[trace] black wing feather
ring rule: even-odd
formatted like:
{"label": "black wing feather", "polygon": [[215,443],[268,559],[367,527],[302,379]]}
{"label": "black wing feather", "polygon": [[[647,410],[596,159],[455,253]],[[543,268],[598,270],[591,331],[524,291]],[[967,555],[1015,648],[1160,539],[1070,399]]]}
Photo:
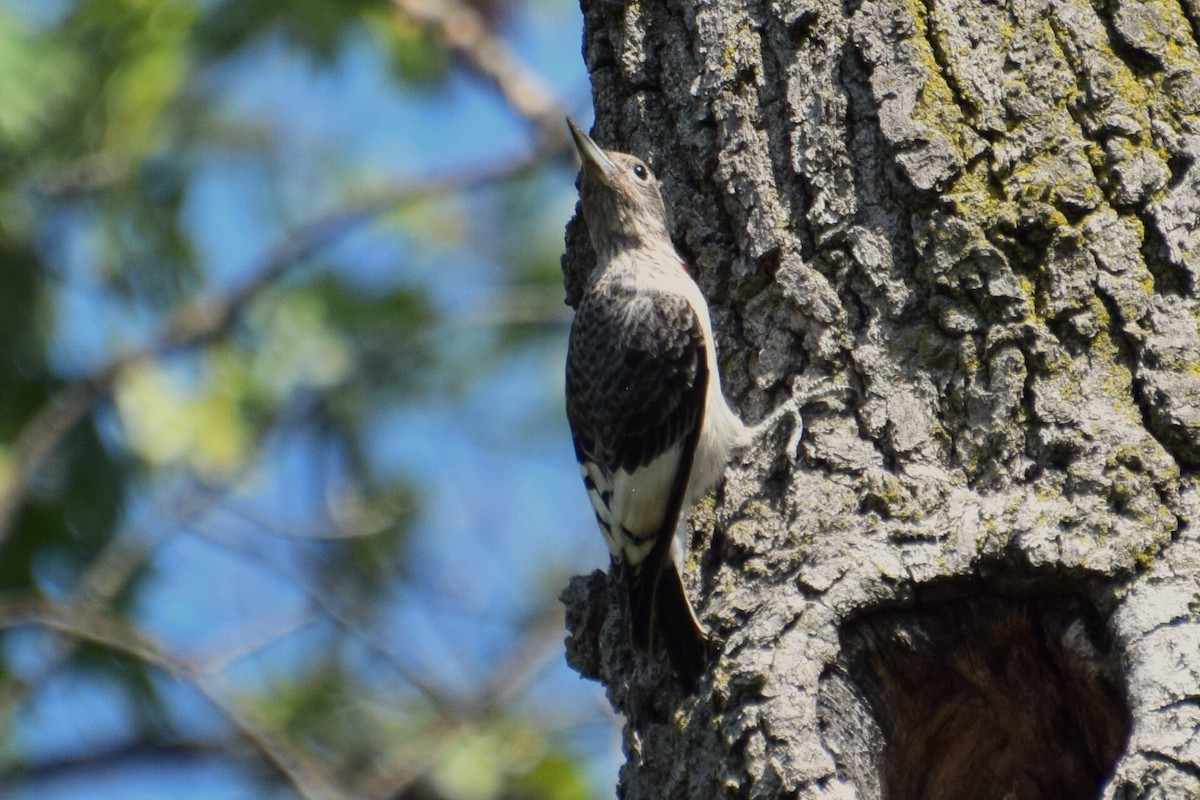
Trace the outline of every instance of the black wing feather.
{"label": "black wing feather", "polygon": [[610,471],[621,467],[628,471],[647,464],[700,426],[708,378],[705,345],[700,321],[690,303],[682,296],[613,285],[587,294],[572,326],[567,365],[567,411],[579,461],[588,460]]}

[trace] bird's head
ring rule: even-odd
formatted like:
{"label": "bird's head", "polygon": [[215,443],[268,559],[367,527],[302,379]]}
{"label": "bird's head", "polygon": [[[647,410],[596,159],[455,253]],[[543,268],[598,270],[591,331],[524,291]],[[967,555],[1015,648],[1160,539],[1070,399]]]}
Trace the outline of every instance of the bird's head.
{"label": "bird's head", "polygon": [[641,160],[631,155],[602,149],[568,116],[567,123],[582,161],[580,188],[582,211],[587,224],[594,249],[602,256],[628,249],[670,243],[666,211],[655,176]]}

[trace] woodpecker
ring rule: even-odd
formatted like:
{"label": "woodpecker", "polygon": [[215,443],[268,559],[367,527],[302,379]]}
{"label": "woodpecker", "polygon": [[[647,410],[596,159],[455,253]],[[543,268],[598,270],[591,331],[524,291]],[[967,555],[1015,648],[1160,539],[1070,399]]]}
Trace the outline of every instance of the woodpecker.
{"label": "woodpecker", "polygon": [[626,607],[632,641],[643,653],[652,650],[655,623],[671,662],[689,691],[695,688],[708,663],[709,638],[689,602],[681,578],[688,510],[717,482],[732,454],[749,446],[758,432],[788,413],[799,419],[797,408],[785,403],[754,429],[744,425],[723,396],[708,304],[670,238],[666,209],[654,175],[642,160],[627,154],[603,150],[569,116],[566,120],[582,162],[579,188],[583,213],[597,261],[571,327],[566,368],[567,415],[583,480],[616,574],[626,593]]}

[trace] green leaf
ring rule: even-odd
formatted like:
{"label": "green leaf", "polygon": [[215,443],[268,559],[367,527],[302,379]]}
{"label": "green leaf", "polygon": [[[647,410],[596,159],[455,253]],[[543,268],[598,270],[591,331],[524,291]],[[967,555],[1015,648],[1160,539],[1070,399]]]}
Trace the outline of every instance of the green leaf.
{"label": "green leaf", "polygon": [[52,37],[32,35],[12,14],[0,12],[0,146],[22,151],[36,144],[43,131],[52,123],[74,91],[82,66],[77,54]]}
{"label": "green leaf", "polygon": [[452,61],[449,53],[436,39],[429,29],[389,10],[385,13],[367,15],[366,20],[377,39],[390,55],[395,74],[411,87],[424,90],[430,90],[440,87],[449,75]]}
{"label": "green leaf", "polygon": [[292,44],[308,51],[323,61],[330,61],[336,56],[346,27],[356,23],[367,9],[386,5],[380,0],[225,0],[207,14],[198,34],[199,43],[212,55],[224,55],[245,47],[255,40],[274,32],[280,33]]}
{"label": "green leaf", "polygon": [[254,437],[242,410],[248,381],[245,366],[227,347],[206,350],[200,376],[196,381],[185,380],[181,373],[152,362],[144,364],[124,375],[116,387],[115,400],[130,448],[152,468],[184,464],[206,480],[219,480],[232,474],[247,458]]}
{"label": "green leaf", "polygon": [[546,800],[586,800],[590,795],[586,778],[582,773],[580,759],[574,755],[552,750],[529,771],[514,781],[514,787],[521,796]]}

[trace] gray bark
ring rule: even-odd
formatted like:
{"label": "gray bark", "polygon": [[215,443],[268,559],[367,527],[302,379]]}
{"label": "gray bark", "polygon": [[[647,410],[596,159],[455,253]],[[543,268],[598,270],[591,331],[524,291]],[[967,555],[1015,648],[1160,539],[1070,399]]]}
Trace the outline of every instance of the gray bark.
{"label": "gray bark", "polygon": [[[810,406],[798,454],[784,453],[785,430],[731,468],[716,498],[696,512],[688,588],[723,651],[695,697],[682,697],[663,658],[646,659],[630,650],[613,589],[602,572],[574,580],[567,592],[570,663],[602,683],[626,721],[620,791],[625,798],[1200,798],[1200,537],[1192,523],[1200,509],[1200,51],[1200,2],[1170,0],[926,0],[585,2],[585,59],[593,80],[598,143],[645,157],[661,179],[677,238],[712,306],[727,393],[751,423],[786,395],[823,378],[848,392]],[[579,220],[570,225],[565,269],[569,303],[576,302],[592,256]]]}

